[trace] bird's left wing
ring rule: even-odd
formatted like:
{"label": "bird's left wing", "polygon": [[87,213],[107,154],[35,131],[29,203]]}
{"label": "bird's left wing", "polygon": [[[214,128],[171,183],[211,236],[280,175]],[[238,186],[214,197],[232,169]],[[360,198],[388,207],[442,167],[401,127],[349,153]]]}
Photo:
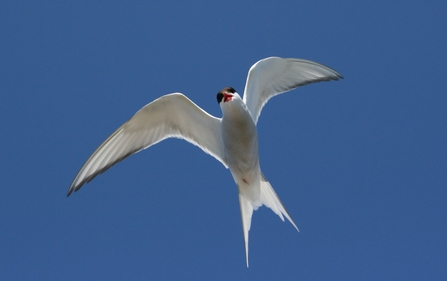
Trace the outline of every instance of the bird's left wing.
{"label": "bird's left wing", "polygon": [[203,110],[182,94],[178,93],[174,93],[163,96],[148,104],[138,111],[133,117],[114,132],[111,136],[104,141],[99,147],[89,158],[77,174],[68,190],[67,196],[81,188],[83,184],[90,181],[99,174],[105,171],[118,162],[133,154],[151,146],[167,138],[171,137],[182,138],[193,144],[198,146],[207,153],[213,156],[218,160],[226,167],[227,166],[224,156],[220,125],[220,119],[212,116]]}
{"label": "bird's left wing", "polygon": [[248,74],[244,92],[243,99],[249,110],[255,123],[256,124],[263,107],[271,97],[291,90],[303,85],[322,81],[337,80],[343,77],[336,71],[324,65],[311,61],[301,59],[270,57],[261,60],[254,64],[250,69]]}

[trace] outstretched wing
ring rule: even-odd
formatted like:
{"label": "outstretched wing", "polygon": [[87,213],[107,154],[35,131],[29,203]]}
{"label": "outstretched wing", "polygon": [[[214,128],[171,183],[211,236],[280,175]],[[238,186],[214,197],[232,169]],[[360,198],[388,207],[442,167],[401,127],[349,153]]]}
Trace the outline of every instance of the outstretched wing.
{"label": "outstretched wing", "polygon": [[307,84],[323,81],[337,80],[343,77],[336,71],[328,67],[318,63],[306,60],[289,58],[287,59],[276,57],[271,57],[261,60],[254,64],[250,69],[247,78],[243,99],[249,110],[255,123],[256,124],[263,107],[271,97],[288,91]]}
{"label": "outstretched wing", "polygon": [[220,119],[210,115],[195,104],[181,93],[174,93],[163,96],[148,104],[138,111],[133,117],[114,132],[111,136],[104,141],[89,158],[77,174],[68,190],[67,196],[81,188],[83,184],[90,181],[99,174],[105,171],[118,162],[133,154],[151,146],[167,138],[171,137],[182,138],[193,144],[198,146],[204,151],[214,157],[227,167],[224,157],[220,126]]}

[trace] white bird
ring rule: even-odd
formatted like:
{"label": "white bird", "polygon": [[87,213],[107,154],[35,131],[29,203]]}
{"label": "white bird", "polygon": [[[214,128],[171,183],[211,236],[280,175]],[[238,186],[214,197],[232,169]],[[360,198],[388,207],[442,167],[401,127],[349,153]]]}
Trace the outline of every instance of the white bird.
{"label": "white bird", "polygon": [[181,93],[174,93],[165,95],[144,106],[128,121],[121,126],[96,149],[79,171],[68,190],[67,196],[79,189],[98,175],[128,156],[147,148],[169,137],[181,138],[199,147],[205,152],[213,156],[229,169],[238,187],[246,256],[246,264],[248,268],[248,236],[253,211],[264,205],[268,207],[284,221],[284,215],[299,232],[297,227],[284,207],[274,190],[261,171],[258,153],[258,139],[256,125],[262,108],[271,97],[310,83],[322,81],[337,80],[343,77],[333,69],[312,61],[289,58],[269,57],[259,61],[250,68],[246,82],[243,98],[231,87],[224,88],[216,96],[222,111],[222,118],[214,117],[203,110]]}

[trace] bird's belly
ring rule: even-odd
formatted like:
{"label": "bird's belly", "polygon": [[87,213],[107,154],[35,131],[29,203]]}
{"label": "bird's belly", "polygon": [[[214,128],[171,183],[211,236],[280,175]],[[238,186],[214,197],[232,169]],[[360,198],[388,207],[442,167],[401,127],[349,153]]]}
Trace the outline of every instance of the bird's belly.
{"label": "bird's belly", "polygon": [[236,170],[241,173],[248,172],[258,167],[259,165],[257,146],[252,145],[248,145],[245,143],[238,143],[236,142],[226,147],[226,157],[230,170]]}
{"label": "bird's belly", "polygon": [[[253,122],[245,122],[239,120],[239,122],[235,122],[228,124],[223,124],[226,128],[223,136],[226,160],[229,168],[238,185],[240,181],[247,183],[258,177],[259,165],[258,146],[258,142],[256,128]],[[251,121],[251,116],[249,120]]]}

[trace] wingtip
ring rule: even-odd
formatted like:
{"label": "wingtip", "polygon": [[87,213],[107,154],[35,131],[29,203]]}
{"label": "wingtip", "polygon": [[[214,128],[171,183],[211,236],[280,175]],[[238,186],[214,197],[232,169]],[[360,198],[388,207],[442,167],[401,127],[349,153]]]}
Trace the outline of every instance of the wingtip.
{"label": "wingtip", "polygon": [[72,191],[76,192],[79,188],[77,188],[72,185],[73,186],[70,186],[67,192],[67,197],[68,197],[74,192]]}
{"label": "wingtip", "polygon": [[73,190],[71,187],[70,187],[68,191],[67,190],[67,195],[65,196],[69,197]]}
{"label": "wingtip", "polygon": [[336,73],[333,73],[333,76],[329,77],[328,78],[326,81],[338,81],[342,79],[344,79],[344,77],[339,73],[334,70],[332,70]]}

